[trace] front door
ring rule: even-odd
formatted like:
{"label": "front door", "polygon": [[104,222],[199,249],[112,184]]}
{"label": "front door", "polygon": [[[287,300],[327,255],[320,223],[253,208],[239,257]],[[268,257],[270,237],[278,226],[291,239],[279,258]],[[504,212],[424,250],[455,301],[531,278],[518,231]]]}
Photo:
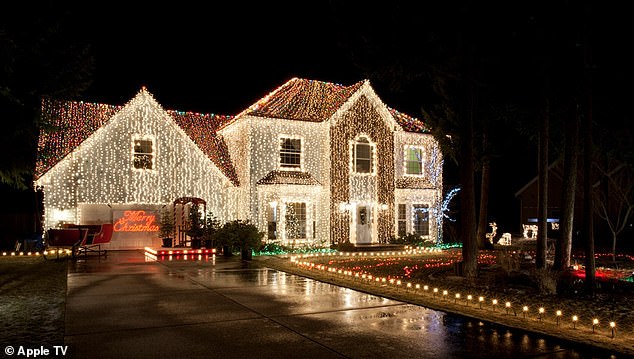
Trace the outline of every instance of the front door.
{"label": "front door", "polygon": [[372,241],[372,208],[370,205],[358,204],[356,212],[356,244],[370,244]]}

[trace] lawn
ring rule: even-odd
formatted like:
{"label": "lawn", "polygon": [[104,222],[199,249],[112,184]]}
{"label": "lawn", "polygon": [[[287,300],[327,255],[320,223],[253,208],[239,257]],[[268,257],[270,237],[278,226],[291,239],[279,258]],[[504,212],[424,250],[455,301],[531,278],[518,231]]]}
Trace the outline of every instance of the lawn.
{"label": "lawn", "polygon": [[[299,256],[295,265],[279,260],[269,260],[268,266],[315,279],[443,311],[452,312],[500,324],[559,337],[565,339],[634,355],[632,336],[634,329],[634,318],[631,314],[634,289],[631,282],[613,280],[615,276],[603,278],[594,296],[586,296],[581,285],[573,276],[564,290],[557,294],[541,292],[536,279],[539,275],[529,253],[510,248],[505,248],[492,251],[481,251],[479,259],[479,276],[471,281],[456,275],[456,262],[460,260],[460,249],[446,250],[440,253],[409,254],[399,253],[364,254]],[[634,267],[632,256],[621,257],[618,264],[619,271],[631,272]],[[598,257],[597,266],[600,272],[614,272],[613,261]],[[541,273],[542,280],[551,283],[551,289],[556,286],[555,273],[547,271]],[[616,337],[610,329],[610,322],[616,323]],[[593,318],[600,322],[595,333],[592,324]],[[578,318],[578,322],[571,321],[573,315]]]}
{"label": "lawn", "polygon": [[16,347],[21,345],[32,347],[62,345],[64,340],[64,321],[65,299],[67,284],[67,260],[47,260],[42,257],[10,256],[0,256],[0,321],[1,325],[0,344],[3,348],[8,345]]}

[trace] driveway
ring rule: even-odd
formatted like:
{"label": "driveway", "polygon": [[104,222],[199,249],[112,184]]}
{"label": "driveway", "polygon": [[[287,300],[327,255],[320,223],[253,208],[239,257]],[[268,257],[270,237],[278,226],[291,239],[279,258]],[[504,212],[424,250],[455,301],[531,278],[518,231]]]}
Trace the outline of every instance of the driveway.
{"label": "driveway", "polygon": [[331,285],[260,266],[257,262],[247,263],[235,258],[211,257],[150,260],[138,251],[113,251],[105,258],[94,257],[72,263],[68,275],[65,342],[73,358],[253,358],[407,358],[550,357],[554,355],[560,357],[575,353],[550,340],[506,329],[349,289]]}

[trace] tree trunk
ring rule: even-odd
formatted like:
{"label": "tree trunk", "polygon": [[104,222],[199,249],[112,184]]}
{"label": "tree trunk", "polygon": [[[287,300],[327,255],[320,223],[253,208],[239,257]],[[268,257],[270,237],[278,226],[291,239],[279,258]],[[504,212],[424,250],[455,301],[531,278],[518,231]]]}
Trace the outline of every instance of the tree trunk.
{"label": "tree trunk", "polygon": [[538,230],[536,248],[536,269],[542,269],[546,268],[546,260],[548,225],[547,219],[548,211],[548,171],[549,163],[548,159],[549,121],[549,99],[544,95],[540,116],[539,145],[538,156],[539,160],[538,165]]}
{"label": "tree trunk", "polygon": [[588,97],[584,132],[584,185],[584,222],[585,256],[585,273],[586,279],[585,283],[587,292],[591,295],[594,295],[596,286],[595,269],[594,246],[593,205],[592,180],[592,165],[593,159],[592,152],[591,99]]}
{"label": "tree trunk", "polygon": [[591,32],[589,18],[591,9],[587,6],[584,22],[584,100],[585,104],[584,149],[584,173],[583,185],[584,199],[584,224],[585,246],[585,275],[586,279],[585,283],[586,289],[589,295],[594,296],[596,288],[595,266],[593,213],[594,205],[593,201],[592,180],[593,151],[592,126],[593,103],[592,92],[592,75],[591,71],[592,63],[592,53],[590,44],[591,38]]}
{"label": "tree trunk", "polygon": [[477,263],[478,251],[477,240],[475,234],[476,224],[475,207],[474,158],[473,133],[474,129],[473,106],[473,89],[471,84],[464,84],[467,89],[466,98],[466,105],[463,106],[464,109],[461,114],[463,118],[461,129],[460,157],[461,163],[459,171],[460,181],[462,188],[460,198],[460,235],[463,242],[462,254],[463,256],[463,275],[467,278],[475,278],[477,275]]}
{"label": "tree trunk", "polygon": [[487,143],[487,134],[485,129],[483,127],[483,150],[485,154],[483,157],[481,179],[480,199],[479,208],[479,213],[476,238],[477,238],[479,249],[492,249],[493,247],[486,237],[487,227],[488,205],[490,182],[490,159],[486,153],[488,144]]}
{"label": "tree trunk", "polygon": [[612,261],[615,262],[616,260],[616,248],[617,236],[616,232],[613,232],[612,239]]}
{"label": "tree trunk", "polygon": [[579,145],[578,147],[579,125],[580,119],[576,103],[573,104],[574,112],[571,117],[567,119],[565,133],[563,189],[561,206],[562,210],[560,222],[560,236],[556,250],[554,266],[554,270],[565,270],[570,266],[570,262],[572,245],[572,239],[574,227],[574,213],[576,196],[577,168]]}

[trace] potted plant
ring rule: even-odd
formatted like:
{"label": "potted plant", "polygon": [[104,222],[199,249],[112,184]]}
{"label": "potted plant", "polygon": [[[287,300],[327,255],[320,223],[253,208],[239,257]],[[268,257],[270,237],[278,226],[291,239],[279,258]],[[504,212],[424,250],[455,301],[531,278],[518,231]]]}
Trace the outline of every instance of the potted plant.
{"label": "potted plant", "polygon": [[204,232],[204,221],[201,213],[199,210],[199,205],[194,202],[190,208],[188,219],[188,229],[185,233],[191,238],[191,245],[192,249],[197,249],[201,248],[202,243],[202,239]]}
{"label": "potted plant", "polygon": [[245,221],[240,223],[238,227],[239,228],[238,243],[240,247],[242,259],[245,260],[251,260],[252,256],[253,250],[259,248],[262,244],[262,239],[265,235],[265,233],[259,231],[255,225],[249,223],[249,221]]}
{"label": "potted plant", "polygon": [[236,231],[235,229],[236,225],[236,221],[230,221],[232,222],[227,222],[218,228],[214,235],[217,243],[222,248],[222,252],[224,256],[232,256],[232,248],[237,241],[236,236]]}
{"label": "potted plant", "polygon": [[160,217],[159,228],[159,235],[162,240],[162,247],[172,247],[173,243],[174,225],[174,219],[172,214],[169,209],[165,208],[161,213]]}

